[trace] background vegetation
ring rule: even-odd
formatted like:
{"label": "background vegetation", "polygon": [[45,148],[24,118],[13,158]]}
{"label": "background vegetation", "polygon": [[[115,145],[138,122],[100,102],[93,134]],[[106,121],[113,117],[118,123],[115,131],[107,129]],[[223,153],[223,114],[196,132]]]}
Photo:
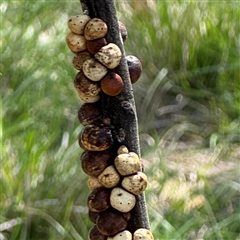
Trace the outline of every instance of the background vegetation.
{"label": "background vegetation", "polygon": [[[240,189],[239,168],[240,150],[239,146],[240,96],[239,71],[240,43],[240,7],[238,1],[134,1],[116,1],[119,19],[127,25],[129,37],[125,44],[127,54],[133,54],[141,59],[144,70],[141,78],[134,86],[134,90],[138,114],[142,153],[149,178],[149,185],[146,193],[152,229],[156,239],[218,239],[240,239],[240,223],[239,216]],[[66,46],[67,20],[69,16],[82,13],[78,1],[59,2],[29,1],[2,1],[0,6],[1,16],[1,81],[2,85],[1,132],[1,193],[0,239],[4,240],[47,239],[51,240],[70,239],[87,239],[88,230],[92,225],[87,216],[86,199],[89,193],[86,184],[87,176],[82,172],[79,162],[80,150],[77,143],[77,136],[81,129],[76,117],[78,109],[82,103],[77,97],[72,84],[76,73],[71,64],[72,55]]]}

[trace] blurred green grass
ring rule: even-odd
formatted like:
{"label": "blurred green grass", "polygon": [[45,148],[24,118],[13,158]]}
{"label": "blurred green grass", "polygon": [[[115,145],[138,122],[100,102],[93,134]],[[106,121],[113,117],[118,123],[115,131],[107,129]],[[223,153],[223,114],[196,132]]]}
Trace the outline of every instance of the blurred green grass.
{"label": "blurred green grass", "polygon": [[[137,106],[142,152],[146,165],[146,171],[149,177],[149,186],[146,192],[152,229],[156,239],[239,239],[239,202],[240,198],[239,165],[239,123],[240,103],[239,64],[240,14],[239,2],[233,1],[116,1],[119,19],[126,24],[129,34],[125,47],[127,54],[132,54],[141,59],[144,70],[142,77],[133,87]],[[72,55],[64,42],[68,31],[66,22],[69,16],[81,13],[79,2],[3,1],[0,6],[1,16],[1,61],[0,65],[2,89],[1,130],[1,200],[0,235],[1,239],[80,239],[87,239],[88,229],[92,226],[87,216],[86,199],[89,193],[86,183],[87,177],[82,171],[79,165],[80,150],[77,144],[77,136],[81,129],[76,117],[78,109],[82,103],[77,97],[72,82],[76,73],[71,64]]]}

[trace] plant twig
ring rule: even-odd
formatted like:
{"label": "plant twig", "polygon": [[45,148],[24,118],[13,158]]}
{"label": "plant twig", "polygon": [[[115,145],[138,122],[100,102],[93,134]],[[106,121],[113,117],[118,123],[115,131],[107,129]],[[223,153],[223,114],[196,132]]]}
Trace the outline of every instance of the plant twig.
{"label": "plant twig", "polygon": [[[110,117],[111,123],[114,127],[115,131],[115,141],[117,145],[124,144],[128,147],[129,151],[137,153],[140,158],[140,150],[138,130],[138,123],[134,98],[133,92],[126,61],[124,48],[119,34],[117,17],[116,15],[116,11],[113,0],[80,0],[83,12],[92,18],[96,17],[101,19],[107,23],[108,27],[108,33],[106,37],[108,43],[115,43],[121,49],[123,56],[119,65],[115,70],[122,78],[124,82],[124,89],[122,93],[115,97],[111,97],[104,94],[101,97],[101,101],[103,112],[106,117]],[[144,193],[137,196],[137,204],[131,212],[131,220],[129,221],[128,228],[132,232],[140,228],[150,229]]]}

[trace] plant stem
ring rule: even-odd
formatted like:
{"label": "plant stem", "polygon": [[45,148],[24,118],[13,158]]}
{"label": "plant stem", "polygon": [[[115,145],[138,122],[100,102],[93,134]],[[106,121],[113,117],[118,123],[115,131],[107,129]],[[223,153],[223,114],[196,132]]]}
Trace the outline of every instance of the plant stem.
{"label": "plant stem", "polygon": [[[104,94],[101,95],[101,105],[104,117],[108,117],[111,119],[111,123],[114,127],[115,144],[119,147],[122,143],[128,147],[129,151],[137,153],[140,158],[140,150],[138,128],[138,123],[134,98],[132,86],[129,75],[126,61],[124,48],[119,34],[117,17],[116,15],[116,11],[113,0],[80,0],[84,14],[88,14],[92,18],[96,17],[101,19],[108,24],[108,32],[106,38],[108,43],[115,43],[121,49],[123,56],[119,65],[114,71],[120,75],[124,82],[124,89],[122,93],[115,97],[111,97]],[[144,193],[137,196],[137,204],[131,212],[131,218],[128,224],[128,228],[132,233],[139,228],[143,228],[150,229]]]}

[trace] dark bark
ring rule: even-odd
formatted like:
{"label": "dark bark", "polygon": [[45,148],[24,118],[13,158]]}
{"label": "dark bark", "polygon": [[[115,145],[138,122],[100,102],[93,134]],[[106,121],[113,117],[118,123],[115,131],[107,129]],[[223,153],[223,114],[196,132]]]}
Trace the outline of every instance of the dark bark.
{"label": "dark bark", "polygon": [[[122,60],[119,65],[114,71],[120,75],[124,82],[124,91],[118,96],[112,97],[102,94],[101,101],[104,117],[109,117],[114,128],[114,139],[117,147],[124,143],[128,147],[129,151],[136,152],[140,157],[140,152],[138,128],[138,124],[135,103],[131,82],[129,76],[127,64],[125,58],[125,53],[118,29],[118,22],[116,14],[116,11],[113,0],[80,0],[82,7],[83,13],[88,15],[92,18],[96,17],[101,19],[107,23],[108,27],[108,33],[106,37],[108,43],[114,43],[119,46],[123,54]],[[128,228],[132,233],[139,228],[143,228],[150,229],[144,194],[140,194],[137,198],[137,204],[131,212],[131,219],[128,224]]]}

